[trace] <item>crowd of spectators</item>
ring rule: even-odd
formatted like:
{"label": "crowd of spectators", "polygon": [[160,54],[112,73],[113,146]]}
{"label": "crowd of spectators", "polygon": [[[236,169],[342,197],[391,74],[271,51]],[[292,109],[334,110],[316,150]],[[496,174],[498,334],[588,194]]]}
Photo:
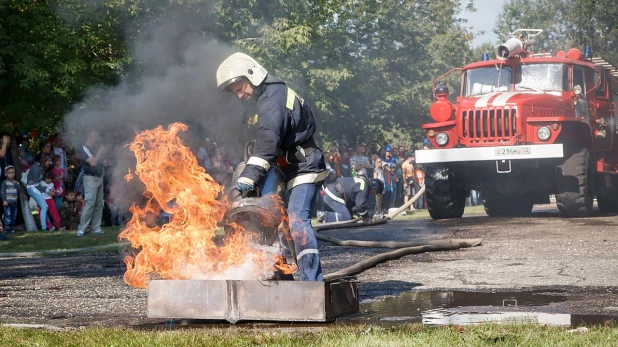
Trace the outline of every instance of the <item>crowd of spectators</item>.
{"label": "crowd of spectators", "polygon": [[[388,143],[381,148],[375,148],[372,152],[368,152],[367,147],[359,143],[354,147],[349,144],[345,136],[339,140],[337,145],[331,146],[325,155],[327,168],[329,172],[326,184],[339,177],[355,177],[358,170],[366,169],[370,177],[381,180],[384,184],[384,191],[376,194],[375,213],[387,213],[388,209],[401,206],[411,198],[424,184],[424,172],[422,166],[415,164],[413,149],[402,146],[394,147]],[[425,209],[427,204],[423,195],[410,209]]]}
{"label": "crowd of spectators", "polygon": [[[0,133],[0,193],[3,208],[0,208],[0,232],[9,233],[26,229],[24,216],[25,212],[38,216],[35,219],[37,229],[45,231],[62,230],[77,230],[82,218],[82,210],[89,204],[83,183],[86,175],[84,168],[87,158],[79,154],[80,149],[65,144],[61,135],[44,136],[37,139],[32,138],[27,134],[14,138],[8,133]],[[108,194],[105,198],[105,206],[101,206],[101,217],[106,226],[118,225],[124,221],[125,214],[120,218],[112,219],[111,200]],[[92,233],[102,233],[100,226],[95,229],[90,225]],[[25,189],[25,194],[20,194],[20,182]],[[112,160],[106,159],[105,164],[109,166]],[[21,172],[21,177],[17,181],[17,172]],[[98,178],[103,179],[103,170]],[[16,148],[12,148],[12,144],[17,144]],[[6,239],[3,234],[0,239]],[[112,181],[108,179],[107,185]]]}
{"label": "crowd of spectators", "polygon": [[233,172],[240,161],[239,158],[242,153],[241,149],[225,146],[218,146],[217,143],[207,136],[202,141],[201,137],[194,136],[191,147],[198,161],[198,164],[218,183],[226,187],[231,184]]}
{"label": "crowd of spectators", "polygon": [[[106,226],[122,225],[128,219],[128,210],[122,210],[114,201],[111,190],[114,159],[104,145],[99,142],[99,134],[93,130],[82,145],[75,146],[65,143],[60,135],[42,137],[36,140],[25,134],[12,142],[9,133],[1,133],[0,152],[0,189],[3,207],[0,211],[0,221],[4,227],[4,231],[25,230],[21,206],[29,206],[33,214],[38,215],[37,226],[41,230],[77,230],[77,235],[81,236],[89,230],[94,233],[103,232],[100,228],[102,222]],[[413,149],[402,146],[394,147],[388,144],[380,148],[367,149],[363,144],[350,145],[344,136],[325,153],[326,165],[329,172],[326,183],[340,177],[355,177],[358,170],[365,169],[371,177],[381,180],[384,184],[384,191],[378,192],[373,206],[376,213],[387,213],[388,209],[398,207],[408,201],[424,184],[424,172],[422,166],[415,164]],[[229,186],[235,169],[239,162],[242,149],[228,146],[218,146],[216,142],[205,136],[194,136],[188,142],[200,165],[221,185]],[[29,204],[23,204],[18,201],[19,182],[16,178],[17,174],[16,166],[20,167],[21,181],[26,188]],[[410,209],[426,209],[426,202],[423,196]],[[17,143],[17,151],[11,150],[11,143]],[[15,152],[19,158],[12,158]],[[82,218],[82,210],[87,216]]]}
{"label": "crowd of spectators", "polygon": [[[26,229],[23,213],[24,207],[28,207],[35,217],[38,230],[76,230],[79,237],[90,231],[94,233],[101,233],[101,223],[105,226],[123,225],[128,218],[128,209],[122,209],[114,198],[112,189],[115,160],[109,144],[102,143],[98,131],[91,131],[80,145],[67,144],[61,135],[42,136],[35,139],[26,134],[13,139],[9,133],[0,133],[0,187],[2,202],[0,209],[0,232],[10,232]],[[217,146],[216,142],[205,136],[193,135],[191,139],[186,139],[201,166],[221,185],[227,186],[231,185],[232,175],[242,151],[237,148],[226,146]],[[27,194],[21,197],[29,201],[23,205],[19,200],[19,190],[20,180]],[[16,151],[11,145],[16,144]]]}
{"label": "crowd of spectators", "polygon": [[[331,182],[340,177],[355,177],[357,170],[366,169],[370,177],[377,178],[383,182],[385,187],[384,191],[377,194],[375,201],[375,213],[386,213],[389,208],[399,207],[410,199],[424,184],[424,172],[422,167],[414,163],[414,153],[412,148],[408,149],[404,146],[393,147],[388,145],[369,153],[365,145],[350,146],[345,136],[336,145],[332,146],[325,153],[326,166],[329,173],[324,184]],[[219,146],[209,138],[202,139],[195,136],[191,139],[192,149],[196,156],[200,165],[220,184],[228,187],[231,182],[233,173],[237,165],[241,160],[240,155],[244,151],[240,148],[235,148],[227,146]],[[426,209],[426,201],[423,195],[410,209]]]}

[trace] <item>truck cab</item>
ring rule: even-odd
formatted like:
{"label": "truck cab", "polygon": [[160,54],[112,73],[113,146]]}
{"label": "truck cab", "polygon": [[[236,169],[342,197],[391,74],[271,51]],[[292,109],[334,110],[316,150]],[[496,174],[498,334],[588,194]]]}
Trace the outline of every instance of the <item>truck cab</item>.
{"label": "truck cab", "polygon": [[536,29],[533,33],[517,30],[513,38],[496,48],[496,60],[486,58],[461,68],[461,89],[454,104],[448,100],[449,89],[438,82],[434,83],[435,101],[429,110],[434,122],[422,126],[433,149],[416,151],[416,163],[424,165],[426,172],[426,190],[429,212],[433,218],[459,218],[463,213],[465,199],[471,189],[480,191],[487,214],[491,216],[520,216],[529,214],[535,203],[548,203],[550,195],[554,194],[561,216],[585,216],[591,213],[595,195],[602,212],[618,212],[618,133],[616,127],[618,92],[618,69],[602,57],[593,58],[590,49],[586,48],[583,53],[575,48],[554,55],[543,52],[535,53],[529,50],[531,38],[542,31]]}

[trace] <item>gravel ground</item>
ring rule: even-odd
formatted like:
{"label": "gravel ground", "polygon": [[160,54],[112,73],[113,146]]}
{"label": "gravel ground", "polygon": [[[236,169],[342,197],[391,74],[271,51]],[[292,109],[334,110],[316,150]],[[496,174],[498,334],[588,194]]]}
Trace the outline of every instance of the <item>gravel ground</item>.
{"label": "gravel ground", "polygon": [[[548,205],[535,208],[534,216],[527,218],[491,218],[484,216],[472,216],[457,220],[434,221],[430,220],[400,220],[374,227],[326,231],[322,233],[343,239],[409,241],[421,239],[484,238],[483,246],[459,250],[414,255],[381,264],[358,275],[361,299],[365,302],[412,290],[520,291],[539,290],[557,291],[570,298],[566,302],[552,306],[552,311],[585,314],[618,314],[618,299],[614,293],[618,290],[618,216],[596,216],[591,218],[565,219],[558,218],[556,209]],[[0,320],[4,323],[31,324],[45,324],[62,327],[139,325],[161,322],[146,318],[146,291],[129,287],[123,282],[124,265],[119,254],[88,254],[75,256],[38,258],[0,258]],[[333,246],[327,243],[320,243],[324,273],[336,271],[384,250]]]}

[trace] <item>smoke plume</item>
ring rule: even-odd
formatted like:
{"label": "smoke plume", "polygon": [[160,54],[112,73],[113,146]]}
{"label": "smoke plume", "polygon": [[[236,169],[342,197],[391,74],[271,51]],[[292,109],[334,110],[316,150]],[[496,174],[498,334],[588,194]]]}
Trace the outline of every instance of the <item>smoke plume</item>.
{"label": "smoke plume", "polygon": [[[112,190],[116,203],[126,209],[133,201],[137,201],[143,190],[134,179],[129,187],[123,179],[134,161],[133,155],[125,147],[132,139],[136,132],[179,121],[189,125],[189,131],[185,138],[189,146],[200,145],[208,135],[211,139],[233,141],[240,130],[242,106],[230,96],[217,92],[215,74],[218,64],[235,51],[231,47],[206,37],[197,37],[186,34],[196,29],[190,19],[173,18],[141,27],[137,40],[131,43],[133,61],[137,62],[133,71],[128,71],[127,75],[136,77],[136,82],[125,81],[111,88],[92,87],[82,102],[76,105],[63,119],[67,138],[72,145],[78,148],[82,146],[88,133],[93,130],[98,130],[102,136],[102,143],[107,149],[108,157],[115,163]],[[114,195],[114,191],[123,193]]]}

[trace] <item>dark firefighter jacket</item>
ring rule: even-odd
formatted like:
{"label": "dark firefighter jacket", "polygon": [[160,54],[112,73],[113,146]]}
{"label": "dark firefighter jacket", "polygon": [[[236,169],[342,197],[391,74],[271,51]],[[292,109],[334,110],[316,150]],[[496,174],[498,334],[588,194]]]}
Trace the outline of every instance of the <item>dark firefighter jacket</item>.
{"label": "dark firefighter jacket", "polygon": [[[276,164],[278,157],[286,156],[287,160],[286,166],[282,168],[286,178],[288,189],[299,184],[323,181],[326,174],[324,158],[322,153],[313,140],[313,135],[315,131],[315,121],[308,104],[287,87],[284,82],[269,74],[264,82],[255,88],[248,107],[245,120],[249,126],[252,126],[253,137],[256,141],[246,167],[240,177],[246,177],[257,183],[264,178],[269,167]],[[301,147],[307,155],[305,162],[299,162],[294,155]]]}
{"label": "dark firefighter jacket", "polygon": [[369,185],[367,181],[361,178],[343,177],[334,182],[326,186],[327,191],[326,194],[332,197],[329,193],[333,194],[344,201],[346,206],[354,213],[360,216],[366,216],[368,211],[366,202],[369,195]]}

